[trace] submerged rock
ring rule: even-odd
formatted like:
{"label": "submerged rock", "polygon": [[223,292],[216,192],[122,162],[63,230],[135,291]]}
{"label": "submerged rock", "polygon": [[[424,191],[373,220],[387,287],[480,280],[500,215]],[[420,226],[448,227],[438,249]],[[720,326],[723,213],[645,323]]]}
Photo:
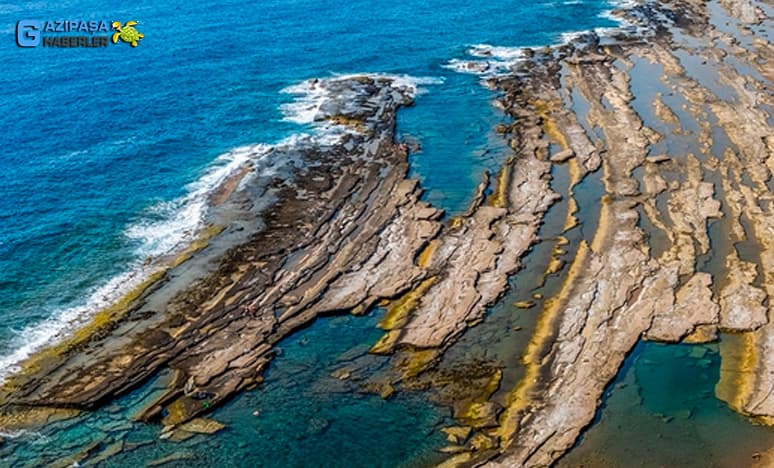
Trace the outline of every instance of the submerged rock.
{"label": "submerged rock", "polygon": [[323,433],[330,427],[330,423],[327,419],[323,418],[316,417],[308,420],[307,426],[307,434],[310,435],[315,436],[319,435]]}
{"label": "submerged rock", "polygon": [[167,456],[154,460],[150,462],[145,466],[150,467],[154,467],[167,465],[173,463],[191,460],[195,458],[193,454],[188,452],[175,452]]}
{"label": "submerged rock", "polygon": [[[359,76],[313,81],[292,92],[303,93],[310,87],[327,98],[315,117],[330,135],[304,138],[273,148],[256,160],[274,167],[275,176],[248,178],[219,195],[217,213],[238,213],[236,224],[245,225],[244,219],[255,219],[256,231],[228,246],[228,229],[215,229],[209,249],[185,258],[175,267],[199,274],[191,284],[191,275],[161,274],[110,314],[69,341],[32,357],[22,373],[12,377],[0,391],[2,412],[31,405],[90,409],[140,383],[161,370],[170,370],[173,377],[162,383],[166,388],[138,415],[141,420],[161,420],[163,425],[177,427],[213,409],[235,393],[255,385],[272,357],[280,351],[274,344],[320,314],[346,310],[366,310],[379,301],[410,289],[428,276],[428,271],[412,262],[427,242],[439,234],[441,212],[421,200],[417,181],[408,179],[407,153],[392,141],[397,107],[410,104],[415,88],[395,78]],[[274,201],[258,210],[263,199]]]}
{"label": "submerged rock", "polygon": [[465,405],[455,413],[455,418],[473,428],[485,428],[498,426],[497,418],[502,409],[499,405],[493,402],[488,401],[486,402],[476,402]]}

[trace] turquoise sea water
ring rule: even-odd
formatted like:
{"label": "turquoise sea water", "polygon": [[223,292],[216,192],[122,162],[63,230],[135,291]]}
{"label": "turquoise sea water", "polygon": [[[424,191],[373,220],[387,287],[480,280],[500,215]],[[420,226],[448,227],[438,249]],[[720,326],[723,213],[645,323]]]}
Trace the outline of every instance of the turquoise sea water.
{"label": "turquoise sea water", "polygon": [[577,443],[575,448],[559,461],[558,467],[604,466],[612,468],[676,466],[690,468],[726,468],[751,466],[756,456],[774,446],[774,431],[769,427],[757,425],[732,410],[714,395],[721,365],[718,344],[696,345],[669,345],[654,343],[639,343],[606,393],[594,424]]}
{"label": "turquoise sea water", "polygon": [[[221,0],[204,5],[179,1],[127,4],[75,1],[0,4],[0,121],[0,375],[36,347],[56,339],[57,333],[114,298],[147,258],[162,255],[190,239],[201,218],[208,185],[228,161],[228,150],[253,143],[273,143],[306,129],[285,120],[280,108],[292,98],[280,91],[304,79],[340,73],[374,72],[435,78],[413,107],[399,112],[398,133],[418,140],[423,149],[411,156],[412,169],[428,190],[425,197],[451,212],[463,210],[484,168],[494,168],[503,148],[491,128],[504,118],[489,104],[494,95],[478,84],[479,77],[455,72],[445,66],[450,60],[466,58],[471,45],[536,46],[558,42],[562,33],[614,25],[603,14],[611,5],[599,0],[532,2],[516,0],[484,4],[458,1],[340,2],[302,0],[244,2]],[[266,386],[241,396],[215,414],[230,427],[221,437],[192,439],[181,445],[157,441],[158,428],[120,426],[123,414],[152,387],[145,388],[75,425],[51,426],[42,434],[22,435],[17,453],[3,452],[15,461],[32,460],[43,452],[59,458],[109,433],[102,446],[113,440],[154,441],[114,459],[123,467],[183,450],[201,465],[218,458],[228,466],[251,464],[298,466],[311,461],[342,466],[432,463],[432,448],[443,445],[435,428],[448,415],[407,394],[386,402],[377,397],[335,390],[336,380],[329,377],[338,357],[356,348],[362,353],[378,336],[372,318],[345,317],[321,320],[283,344],[285,352],[268,371]],[[22,49],[15,47],[14,26],[19,19],[76,19],[137,20],[145,37],[138,48],[112,46],[105,49]],[[478,48],[507,58],[512,50]]]}
{"label": "turquoise sea water", "polygon": [[[0,372],[29,351],[24,346],[43,343],[69,322],[115,297],[117,288],[149,256],[162,254],[190,235],[201,215],[201,202],[207,186],[202,177],[222,154],[241,145],[276,142],[303,129],[284,119],[279,107],[292,98],[280,90],[304,79],[340,73],[378,72],[444,79],[443,84],[429,85],[415,107],[400,113],[399,132],[417,137],[424,149],[411,157],[414,170],[429,190],[427,198],[452,211],[461,209],[493,156],[485,150],[500,144],[490,130],[501,117],[489,103],[493,94],[477,84],[477,76],[459,74],[443,66],[451,60],[465,57],[470,46],[481,44],[520,46],[555,43],[563,32],[613,25],[601,15],[610,6],[599,0],[537,2],[517,1],[475,5],[460,1],[406,1],[389,4],[360,0],[341,5],[337,2],[300,1],[216,2],[204,7],[181,1],[155,2],[118,7],[103,2],[75,0],[55,3],[33,2],[0,5],[0,124],[3,152],[0,162],[0,357]],[[112,46],[106,49],[22,49],[15,47],[14,26],[19,19],[63,19],[137,20],[145,37],[138,48]]]}

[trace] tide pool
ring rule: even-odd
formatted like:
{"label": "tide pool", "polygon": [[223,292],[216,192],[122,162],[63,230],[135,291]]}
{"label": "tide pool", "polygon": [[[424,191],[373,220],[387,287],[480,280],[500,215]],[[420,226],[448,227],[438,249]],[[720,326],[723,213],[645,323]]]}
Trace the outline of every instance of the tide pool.
{"label": "tide pool", "polygon": [[[452,214],[464,210],[484,169],[496,169],[507,150],[491,129],[505,118],[490,104],[495,95],[480,85],[478,76],[458,73],[446,66],[451,60],[467,58],[469,48],[507,56],[510,51],[481,46],[539,46],[560,41],[563,33],[615,25],[603,13],[611,6],[602,1],[468,3],[460,1],[407,1],[388,4],[359,0],[344,4],[325,1],[218,1],[205,7],[180,1],[117,6],[95,1],[0,3],[0,61],[0,124],[3,152],[0,164],[0,352],[5,371],[37,346],[56,339],[58,333],[117,297],[131,276],[141,274],[144,262],[190,240],[203,217],[200,205],[209,185],[234,160],[232,149],[260,143],[271,144],[311,129],[289,121],[280,109],[293,98],[282,90],[305,79],[336,74],[371,72],[431,78],[413,107],[399,111],[398,135],[418,141],[422,150],[410,155],[412,174],[421,179],[428,200]],[[69,454],[87,448],[101,433],[126,436],[127,443],[151,442],[115,459],[122,466],[146,462],[181,450],[204,463],[210,456],[236,465],[245,460],[277,460],[294,467],[318,453],[317,464],[340,452],[347,466],[414,465],[437,461],[438,426],[447,415],[444,409],[430,406],[419,396],[401,395],[385,403],[378,396],[332,391],[331,364],[317,361],[375,340],[374,318],[341,317],[322,320],[285,343],[286,354],[273,363],[264,386],[243,395],[213,415],[230,426],[221,436],[191,440],[181,447],[157,440],[159,428],[133,425],[123,429],[118,422],[147,388],[74,424],[54,425],[44,434],[26,433],[5,446],[4,459],[34,464],[36,457],[63,446]],[[103,49],[22,49],[14,47],[15,21],[62,19],[135,21],[145,37],[137,48],[113,46]],[[308,386],[322,380],[325,391],[304,393]],[[253,418],[251,408],[259,409],[264,416]],[[344,322],[346,334],[334,331]]]}
{"label": "tide pool", "polygon": [[719,379],[720,361],[717,344],[689,345],[641,343],[635,349],[606,393],[603,405],[598,411],[595,423],[578,442],[575,448],[558,462],[560,467],[591,466],[630,467],[635,459],[638,466],[721,467],[750,466],[755,460],[755,454],[769,449],[774,441],[771,428],[754,424],[751,420],[736,413],[716,397],[714,389]]}
{"label": "tide pool", "polygon": [[[7,354],[25,344],[35,330],[29,327],[55,315],[63,318],[47,325],[51,336],[73,317],[107,303],[119,293],[109,281],[132,271],[162,245],[176,245],[198,224],[200,214],[190,208],[189,195],[201,187],[196,185],[217,158],[233,148],[256,143],[273,143],[305,129],[285,120],[279,106],[293,99],[281,90],[304,79],[338,73],[376,72],[431,77],[443,80],[443,84],[429,85],[414,107],[400,113],[399,132],[419,139],[423,151],[412,155],[412,168],[428,190],[427,198],[452,212],[461,211],[493,156],[483,155],[492,144],[491,127],[502,118],[490,105],[492,94],[477,84],[478,77],[459,74],[443,66],[451,59],[465,57],[469,46],[484,43],[513,46],[537,45],[556,42],[563,32],[613,24],[600,16],[609,6],[602,1],[542,3],[512,1],[496,5],[471,5],[460,1],[377,3],[362,0],[341,5],[328,2],[295,1],[244,3],[224,0],[203,8],[181,1],[117,7],[94,1],[75,0],[50,4],[39,2],[0,5],[1,39],[10,46],[0,49],[0,126],[3,137],[3,157],[0,161],[0,352]],[[74,18],[86,20],[113,19],[136,20],[145,37],[137,48],[115,46],[104,49],[24,49],[13,47],[16,22],[21,19]]]}

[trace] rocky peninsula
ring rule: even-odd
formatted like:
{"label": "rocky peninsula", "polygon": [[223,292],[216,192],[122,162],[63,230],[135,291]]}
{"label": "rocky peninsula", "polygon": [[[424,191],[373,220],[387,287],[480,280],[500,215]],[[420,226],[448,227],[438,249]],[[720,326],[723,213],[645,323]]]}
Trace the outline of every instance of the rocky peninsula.
{"label": "rocky peninsula", "polygon": [[[774,150],[772,81],[771,4],[754,0],[666,0],[638,4],[615,13],[627,26],[607,36],[589,32],[566,44],[526,51],[510,72],[483,78],[498,94],[497,105],[513,122],[496,129],[513,153],[496,174],[486,174],[466,212],[452,218],[423,200],[419,181],[409,178],[408,146],[395,140],[396,112],[413,102],[414,87],[393,76],[364,75],[309,80],[302,91],[324,97],[314,110],[320,134],[261,150],[212,195],[210,223],[193,246],[167,262],[137,290],[56,345],[34,354],[0,388],[0,428],[24,427],[100,407],[162,373],[164,389],[135,414],[138,420],[159,424],[163,437],[175,437],[181,431],[217,431],[217,425],[202,417],[242,390],[256,388],[280,341],[321,316],[362,312],[384,306],[383,337],[370,352],[392,356],[390,371],[366,377],[365,389],[388,398],[396,391],[435,390],[441,402],[452,407],[457,426],[448,427],[447,465],[551,466],[571,448],[594,417],[605,390],[639,340],[691,343],[720,342],[722,364],[716,396],[758,424],[774,425],[774,199]],[[562,277],[557,295],[516,303],[515,308],[541,307],[540,318],[521,359],[525,374],[517,383],[504,380],[502,369],[485,366],[448,373],[443,359],[507,292],[510,278],[523,267],[548,212],[564,198],[564,233],[582,225],[591,235],[574,242],[559,234],[544,274]],[[596,174],[603,189],[594,206],[579,206],[574,191]],[[552,169],[565,166],[570,188],[561,194],[552,185]],[[721,226],[722,239],[710,236],[709,223]],[[470,70],[487,70],[481,61],[471,60]]]}

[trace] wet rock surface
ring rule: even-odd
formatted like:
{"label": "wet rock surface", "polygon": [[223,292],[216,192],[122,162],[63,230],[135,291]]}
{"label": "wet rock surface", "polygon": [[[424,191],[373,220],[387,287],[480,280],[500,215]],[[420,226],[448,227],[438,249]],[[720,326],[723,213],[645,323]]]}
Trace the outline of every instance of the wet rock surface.
{"label": "wet rock surface", "polygon": [[[733,334],[721,343],[721,378],[715,393],[735,410],[768,425],[774,423],[774,332],[771,297],[774,293],[774,202],[770,193],[774,148],[770,124],[773,47],[765,34],[748,26],[770,22],[757,1],[720,1],[745,26],[734,32],[714,26],[705,2],[674,0],[636,5],[621,13],[633,27],[605,39],[590,33],[569,44],[525,53],[525,64],[487,82],[501,94],[496,105],[514,120],[495,129],[514,151],[500,171],[483,179],[467,212],[450,219],[422,200],[419,182],[408,178],[407,147],[393,141],[396,109],[411,103],[412,90],[387,77],[363,76],[311,81],[305,85],[332,97],[316,109],[315,121],[329,130],[328,137],[274,148],[260,161],[282,167],[277,177],[250,177],[251,167],[217,193],[222,224],[208,247],[169,270],[104,322],[60,346],[33,357],[0,391],[0,420],[14,426],[43,421],[57,412],[93,409],[132,389],[162,370],[169,373],[162,392],[137,413],[138,420],[162,422],[169,437],[218,432],[223,426],[201,417],[236,393],[258,385],[281,340],[320,316],[336,313],[362,313],[379,304],[387,309],[379,326],[385,333],[370,352],[392,356],[390,369],[375,377],[357,358],[333,374],[342,384],[357,379],[360,391],[391,398],[394,392],[433,389],[435,400],[450,407],[457,424],[443,428],[449,465],[550,466],[568,450],[592,421],[605,390],[639,340],[693,343],[715,341],[720,331]],[[512,304],[526,314],[532,308],[541,314],[523,357],[524,374],[516,383],[505,378],[501,364],[486,359],[452,369],[442,361],[468,329],[487,319],[487,309],[501,299],[529,254],[549,210],[562,197],[552,189],[552,171],[559,167],[568,168],[565,233],[580,225],[591,232],[569,248],[567,238],[558,237],[544,276],[562,276],[556,293],[548,298],[537,292]],[[637,62],[658,65],[663,86],[641,110],[633,83]],[[577,205],[582,182],[599,173],[604,194],[590,206]],[[208,255],[236,225],[250,228],[249,238],[217,255]],[[711,223],[725,223],[731,248],[720,250],[707,233]],[[688,65],[687,55],[714,67],[711,78]],[[310,420],[309,433],[326,432],[327,419]],[[685,99],[682,108],[673,104],[674,93]],[[599,219],[586,225],[592,211]]]}
{"label": "wet rock surface", "polygon": [[[561,293],[546,305],[539,327],[524,357],[528,370],[527,377],[511,392],[511,403],[500,418],[500,428],[491,432],[503,440],[492,464],[504,466],[549,466],[573,446],[584,427],[591,423],[604,390],[639,339],[698,342],[716,339],[716,329],[743,334],[736,340],[723,340],[729,357],[723,359],[718,396],[743,413],[770,422],[773,396],[771,375],[769,290],[771,283],[768,261],[769,192],[770,168],[764,167],[774,154],[766,136],[771,130],[766,120],[771,94],[766,92],[769,81],[753,83],[719,58],[713,57],[724,83],[740,82],[735,88],[743,109],[731,118],[733,104],[715,96],[714,83],[694,79],[678,57],[685,46],[677,45],[672,33],[688,36],[704,47],[690,52],[702,57],[711,56],[714,45],[704,38],[720,34],[709,26],[707,5],[690,2],[667,2],[636,7],[628,13],[634,21],[643,21],[657,34],[644,45],[635,40],[596,45],[559,48],[545,62],[559,65],[589,105],[587,124],[599,129],[605,145],[602,166],[606,193],[600,201],[600,221],[592,243],[581,246],[568,272]],[[631,104],[635,97],[628,74],[633,58],[663,65],[663,82],[674,86],[691,104],[687,111],[699,121],[707,119],[707,103],[731,140],[730,147],[719,138],[712,149],[701,140],[713,140],[707,133],[695,135],[701,154],[679,153],[649,157],[652,145],[665,136],[654,135]],[[760,248],[760,258],[741,260],[733,247],[724,265],[726,271],[697,272],[698,258],[712,254],[707,228],[711,220],[748,218],[747,228],[739,228],[740,241],[753,239]],[[740,173],[728,184],[709,183],[713,152],[733,151],[724,163]],[[761,72],[770,67],[772,45],[763,39],[756,44],[749,66]],[[649,229],[661,229],[669,244],[654,258],[640,216],[647,216]],[[499,88],[534,88],[536,67],[528,75],[502,79]],[[653,105],[657,119],[678,125],[681,118],[656,95]],[[493,455],[472,453],[457,456],[456,463],[480,463]],[[645,162],[659,163],[647,166],[641,179],[634,171]],[[584,60],[588,53],[605,56],[607,60]],[[506,110],[519,106],[518,101],[508,102],[506,93]],[[531,89],[535,99],[544,99],[545,93]],[[733,164],[737,153],[744,163]]]}
{"label": "wet rock surface", "polygon": [[[178,285],[174,276],[184,276],[192,261],[181,264],[127,305],[127,310],[82,340],[73,339],[28,361],[22,371],[4,384],[2,395],[3,411],[12,415],[32,407],[91,409],[135,387],[164,367],[173,371],[167,390],[138,416],[143,420],[159,420],[166,426],[176,426],[212,409],[238,391],[255,386],[272,355],[275,343],[321,314],[347,310],[365,310],[379,300],[394,297],[428,275],[411,261],[440,230],[441,212],[418,200],[421,193],[416,181],[407,179],[406,151],[392,141],[396,108],[412,103],[411,91],[387,78],[359,77],[312,82],[343,101],[329,101],[315,119],[330,123],[338,141],[330,144],[313,139],[274,149],[264,157],[287,166],[292,161],[292,180],[284,173],[267,184],[276,201],[261,214],[262,229],[242,244],[228,250],[222,257],[212,261],[192,284]],[[232,195],[232,209],[251,210],[252,180],[245,180],[246,187]]]}

